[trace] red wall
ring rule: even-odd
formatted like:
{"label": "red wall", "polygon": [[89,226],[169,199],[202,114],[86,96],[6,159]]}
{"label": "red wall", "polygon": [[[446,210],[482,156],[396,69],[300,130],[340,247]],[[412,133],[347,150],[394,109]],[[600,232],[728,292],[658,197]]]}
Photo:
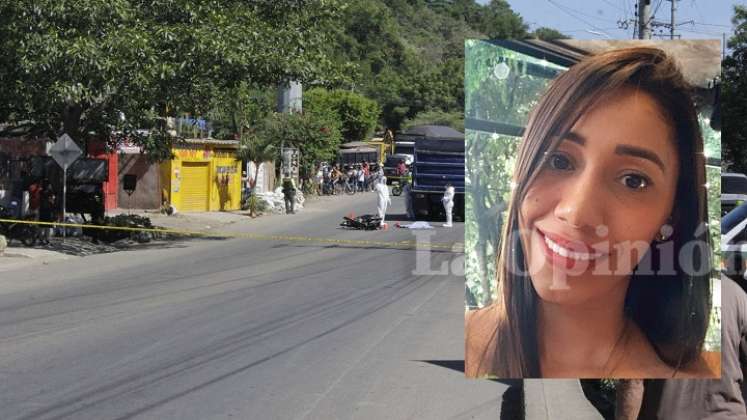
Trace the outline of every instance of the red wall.
{"label": "red wall", "polygon": [[91,158],[104,159],[108,160],[108,182],[103,183],[103,189],[105,197],[104,201],[105,209],[108,210],[118,208],[118,154],[115,152],[107,153],[104,142],[88,142],[88,153]]}

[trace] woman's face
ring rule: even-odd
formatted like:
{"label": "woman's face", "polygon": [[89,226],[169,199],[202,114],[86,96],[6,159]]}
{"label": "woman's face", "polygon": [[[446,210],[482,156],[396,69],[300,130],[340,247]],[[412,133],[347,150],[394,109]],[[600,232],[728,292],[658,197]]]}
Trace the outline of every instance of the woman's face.
{"label": "woman's face", "polygon": [[543,301],[570,304],[588,303],[609,304],[610,300],[603,297],[624,298],[631,273],[671,214],[679,172],[678,153],[674,143],[674,133],[654,99],[648,93],[626,89],[595,106],[576,123],[554,152],[549,152],[549,160],[530,186],[519,210],[520,234],[533,286]]}

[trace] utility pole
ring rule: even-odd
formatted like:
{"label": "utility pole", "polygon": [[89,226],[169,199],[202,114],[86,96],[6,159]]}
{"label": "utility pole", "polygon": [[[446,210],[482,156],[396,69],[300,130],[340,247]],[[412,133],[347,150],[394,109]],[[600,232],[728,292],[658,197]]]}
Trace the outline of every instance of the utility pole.
{"label": "utility pole", "polygon": [[722,59],[723,61],[725,59],[725,55],[726,45],[727,44],[726,39],[726,33],[722,33]]}
{"label": "utility pole", "polygon": [[676,0],[670,0],[671,2],[671,21],[670,34],[670,38],[672,41],[675,37],[674,30],[675,32],[675,16],[676,4]]}
{"label": "utility pole", "polygon": [[638,39],[651,39],[651,0],[638,0]]}

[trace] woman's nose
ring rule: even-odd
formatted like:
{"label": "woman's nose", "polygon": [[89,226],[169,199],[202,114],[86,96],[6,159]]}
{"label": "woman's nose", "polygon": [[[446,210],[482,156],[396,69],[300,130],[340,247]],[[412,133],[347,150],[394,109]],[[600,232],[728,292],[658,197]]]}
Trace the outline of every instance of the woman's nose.
{"label": "woman's nose", "polygon": [[581,175],[573,178],[560,192],[561,195],[554,210],[554,214],[558,219],[563,221],[572,227],[577,229],[588,228],[595,229],[604,223],[603,207],[605,198],[601,191],[601,187],[594,180],[592,176]]}

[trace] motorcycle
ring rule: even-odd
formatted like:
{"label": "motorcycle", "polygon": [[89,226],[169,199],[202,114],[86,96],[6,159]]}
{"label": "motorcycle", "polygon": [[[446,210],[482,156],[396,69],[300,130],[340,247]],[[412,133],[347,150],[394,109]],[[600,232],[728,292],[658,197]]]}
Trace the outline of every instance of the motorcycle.
{"label": "motorcycle", "polygon": [[375,230],[381,228],[381,218],[377,216],[371,215],[364,215],[357,217],[353,218],[347,217],[343,217],[343,222],[339,225],[342,227],[351,229],[368,230]]}
{"label": "motorcycle", "polygon": [[[9,243],[15,239],[20,241],[24,245],[28,247],[34,246],[39,236],[39,228],[35,225],[25,223],[13,222],[0,222],[0,234],[6,237]],[[13,211],[3,206],[0,206],[0,219],[17,219]],[[29,217],[25,220],[31,220]]]}

